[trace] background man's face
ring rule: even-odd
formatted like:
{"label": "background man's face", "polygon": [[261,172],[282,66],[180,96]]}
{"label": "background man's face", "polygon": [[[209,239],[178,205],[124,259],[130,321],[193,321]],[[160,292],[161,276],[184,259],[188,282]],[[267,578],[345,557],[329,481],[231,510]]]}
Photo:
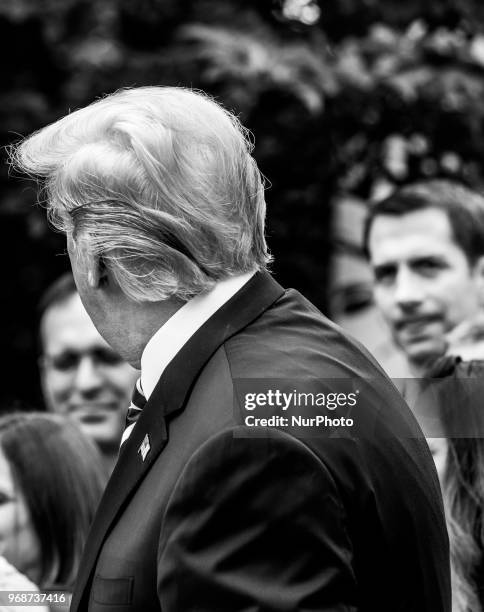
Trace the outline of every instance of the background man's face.
{"label": "background man's face", "polygon": [[391,329],[395,341],[405,352],[410,361],[418,364],[442,354],[445,350],[444,334],[463,321],[476,315],[479,310],[479,295],[476,271],[472,269],[463,250],[455,243],[447,215],[439,209],[428,208],[401,215],[382,215],[375,218],[369,236],[369,248],[371,263],[375,276],[375,300]]}
{"label": "background man's face", "polygon": [[98,333],[86,312],[77,292],[65,300],[52,306],[45,312],[41,324],[41,337],[43,349],[42,384],[47,405],[50,410],[70,416],[79,423],[84,432],[103,448],[109,448],[118,445],[123,431],[126,411],[129,405],[132,390],[139,373],[118,356]]}

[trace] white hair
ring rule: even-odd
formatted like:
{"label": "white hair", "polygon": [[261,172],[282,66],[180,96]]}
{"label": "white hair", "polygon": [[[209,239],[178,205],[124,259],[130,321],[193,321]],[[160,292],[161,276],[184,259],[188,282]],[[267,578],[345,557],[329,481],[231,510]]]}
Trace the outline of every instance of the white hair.
{"label": "white hair", "polygon": [[125,294],[137,301],[159,301],[174,296],[185,300],[209,288],[217,281],[231,275],[265,267],[270,260],[264,236],[265,205],[263,180],[251,153],[252,147],[248,133],[234,116],[204,94],[182,88],[160,87],[144,87],[120,90],[68,115],[35,133],[11,149],[11,161],[16,168],[44,182],[49,217],[55,227],[69,234],[75,242],[80,237],[89,254],[101,258]]}

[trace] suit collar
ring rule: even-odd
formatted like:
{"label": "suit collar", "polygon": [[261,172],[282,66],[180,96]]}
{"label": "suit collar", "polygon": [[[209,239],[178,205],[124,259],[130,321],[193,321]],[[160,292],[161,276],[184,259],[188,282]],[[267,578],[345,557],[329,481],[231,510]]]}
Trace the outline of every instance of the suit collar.
{"label": "suit collar", "polygon": [[[166,368],[144,408],[130,437],[124,445],[97,512],[86,544],[70,611],[75,612],[79,607],[84,594],[88,594],[88,586],[102,545],[111,526],[149,469],[168,441],[168,433],[164,417],[183,409],[195,381],[205,365],[221,345],[256,319],[283,295],[284,289],[266,272],[258,272],[192,336]],[[149,449],[143,461],[141,448],[147,437]]]}

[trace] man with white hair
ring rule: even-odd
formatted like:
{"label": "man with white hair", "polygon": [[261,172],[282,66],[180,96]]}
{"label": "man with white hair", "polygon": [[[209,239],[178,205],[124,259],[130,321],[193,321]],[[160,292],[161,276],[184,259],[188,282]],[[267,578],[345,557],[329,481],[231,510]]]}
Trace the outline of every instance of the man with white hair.
{"label": "man with white hair", "polygon": [[[429,451],[409,411],[375,361],[294,290],[286,291],[265,271],[269,258],[264,236],[265,201],[262,181],[244,131],[235,117],[204,95],[179,88],[150,87],[117,92],[44,128],[20,144],[13,154],[17,167],[45,181],[49,213],[55,224],[66,232],[68,249],[79,294],[96,327],[111,346],[141,373],[121,451],[88,540],[73,598],[72,611],[116,609],[144,611],[349,610],[450,611],[448,544],[438,482]],[[332,403],[344,378],[355,391],[344,396],[353,401],[355,430],[328,427],[303,431],[287,424],[305,411],[297,402],[287,411],[291,398],[311,395],[296,390],[316,389],[326,405],[304,406],[308,423],[335,413]]]}

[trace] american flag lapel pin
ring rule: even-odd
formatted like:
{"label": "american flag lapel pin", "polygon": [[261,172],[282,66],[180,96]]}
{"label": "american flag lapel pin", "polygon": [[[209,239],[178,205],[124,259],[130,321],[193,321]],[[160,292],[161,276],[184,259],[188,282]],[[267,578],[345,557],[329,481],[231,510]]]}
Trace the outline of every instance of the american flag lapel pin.
{"label": "american flag lapel pin", "polygon": [[143,463],[145,460],[147,455],[151,448],[148,434],[146,434],[140,446],[139,445],[138,453],[140,453]]}

